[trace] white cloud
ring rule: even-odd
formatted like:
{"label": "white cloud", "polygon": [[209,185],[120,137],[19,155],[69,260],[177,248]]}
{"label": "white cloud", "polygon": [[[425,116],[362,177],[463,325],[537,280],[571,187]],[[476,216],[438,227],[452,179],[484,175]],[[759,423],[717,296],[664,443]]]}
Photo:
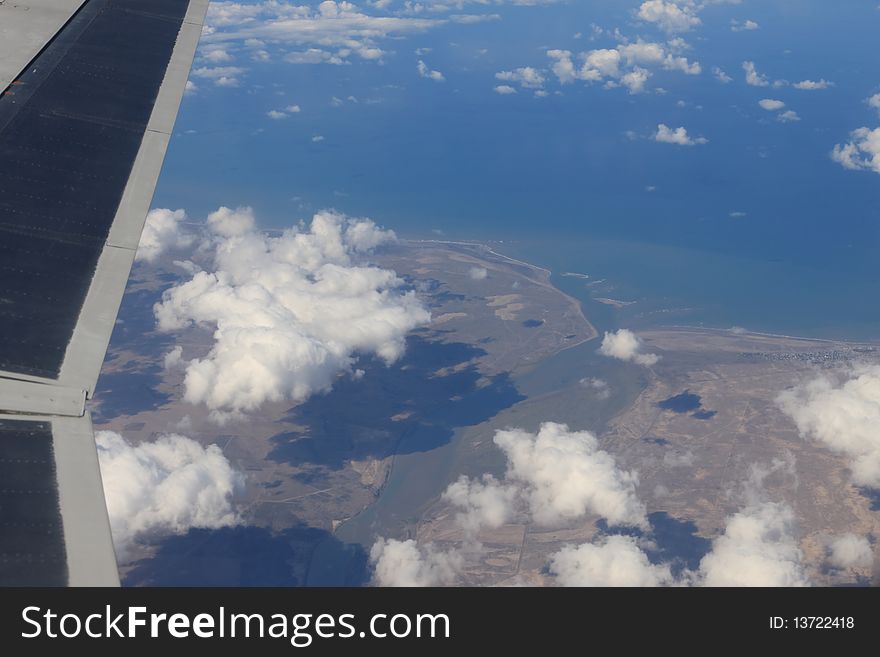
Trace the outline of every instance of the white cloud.
{"label": "white cloud", "polygon": [[554,64],[552,64],[551,69],[558,79],[561,84],[567,84],[572,82],[577,79],[578,75],[573,62],[571,51],[565,50],[554,49],[547,51],[547,56],[554,60]]}
{"label": "white cloud", "polygon": [[324,141],[325,137],[322,135],[314,135],[310,140],[314,143],[319,143]]}
{"label": "white cloud", "polygon": [[182,364],[182,347],[179,345],[175,345],[170,351],[166,353],[163,359],[163,366],[165,370],[171,370]]}
{"label": "white cloud", "polygon": [[642,352],[643,343],[633,332],[627,329],[621,329],[615,332],[606,332],[598,352],[605,356],[625,361],[632,361],[643,366],[651,366],[657,363],[660,357],[655,354],[647,354]]}
{"label": "white cloud", "polygon": [[271,119],[276,120],[282,120],[288,118],[290,114],[301,113],[301,108],[297,105],[290,105],[281,110],[271,110],[267,112],[267,116]]}
{"label": "white cloud", "polygon": [[191,80],[187,80],[184,93],[186,96],[190,96],[195,95],[198,91],[198,86],[193,82]]}
{"label": "white cloud", "polygon": [[402,356],[407,332],[429,321],[430,315],[412,292],[399,292],[401,281],[393,271],[353,263],[354,259],[395,238],[392,232],[381,230],[370,220],[349,218],[329,210],[315,215],[308,229],[289,229],[279,237],[269,237],[256,230],[252,212],[247,208],[234,211],[223,208],[209,216],[207,229],[213,260],[210,271],[194,271],[190,280],[166,290],[155,312],[160,331],[174,331],[196,324],[213,330],[214,344],[207,355],[187,361],[185,380],[185,400],[208,405],[217,420],[256,409],[267,401],[302,401],[315,392],[329,390],[338,374],[353,372],[358,355],[373,354],[390,364]]}
{"label": "white cloud", "polygon": [[833,86],[833,83],[823,79],[817,81],[809,80],[805,80],[795,83],[792,85],[795,89],[804,90],[823,90]]}
{"label": "white cloud", "polygon": [[318,48],[310,48],[302,51],[293,51],[286,54],[283,59],[288,63],[300,65],[318,64],[325,63],[333,65],[343,65],[348,62],[339,54],[328,51]]}
{"label": "white cloud", "polygon": [[871,129],[863,127],[851,132],[851,141],[835,145],[831,154],[832,159],[848,169],[854,170],[865,169],[880,173],[880,128]]}
{"label": "white cloud", "polygon": [[213,64],[226,63],[232,61],[233,57],[228,52],[228,51],[221,47],[212,47],[203,51],[200,55],[204,60]]}
{"label": "white cloud", "polygon": [[125,558],[127,550],[137,538],[165,534],[182,534],[193,528],[218,528],[237,524],[238,517],[232,505],[232,497],[243,485],[243,476],[235,471],[216,444],[205,448],[189,438],[173,434],[162,436],[155,441],[132,445],[116,432],[100,431],[95,434],[106,500],[116,550],[121,559]]}
{"label": "white cloud", "polygon": [[731,20],[731,30],[735,32],[746,31],[751,31],[759,29],[759,24],[752,20],[746,20],[742,22],[735,20]]}
{"label": "white cloud", "polygon": [[462,476],[447,488],[442,498],[462,510],[456,517],[457,525],[473,536],[483,528],[497,528],[508,522],[514,514],[518,491],[515,486],[502,483],[490,475],[484,475],[481,481]]}
{"label": "white cloud", "polygon": [[542,73],[537,69],[530,67],[523,67],[510,71],[504,71],[497,73],[495,77],[500,80],[510,82],[514,82],[525,88],[536,89],[543,87],[545,79]]}
{"label": "white cloud", "polygon": [[[280,49],[292,46],[306,49],[289,53],[284,60],[299,64],[344,64],[354,57],[370,61],[380,61],[384,54],[380,42],[420,33],[447,23],[444,19],[403,16],[379,16],[366,13],[351,2],[325,0],[314,7],[269,0],[253,4],[233,2],[212,2],[209,8],[206,28],[203,32],[202,43],[208,46],[218,46],[229,42],[240,43],[245,47],[264,51],[268,47]],[[373,5],[377,10],[384,7]]]}
{"label": "white cloud", "polygon": [[430,79],[439,82],[445,81],[445,76],[440,71],[432,70],[426,65],[424,61],[420,60],[417,63],[417,69],[420,77]]}
{"label": "white cloud", "polygon": [[794,110],[789,110],[779,113],[776,117],[778,121],[783,123],[800,121],[801,120],[799,116]]}
{"label": "white cloud", "polygon": [[634,538],[620,535],[607,536],[597,544],[588,543],[576,546],[569,545],[551,556],[549,567],[551,573],[556,576],[556,581],[563,586],[598,587],[651,587],[671,584],[673,579],[669,566],[660,564],[656,565],[651,563]]}
{"label": "white cloud", "polygon": [[217,86],[224,87],[233,87],[239,85],[239,77],[247,71],[244,68],[231,66],[221,66],[217,67],[202,67],[194,68],[191,73],[194,77],[210,80]]}
{"label": "white cloud", "polygon": [[135,258],[136,261],[154,262],[165,253],[190,247],[195,241],[195,236],[181,225],[189,219],[184,210],[180,209],[173,211],[169,209],[153,209],[147,215]]}
{"label": "white cloud", "polygon": [[866,100],[869,106],[879,111],[880,113],[880,93],[878,93],[873,95]]}
{"label": "white cloud", "polygon": [[714,540],[711,551],[703,557],[700,563],[698,576],[702,585],[711,587],[748,586],[782,587],[810,585],[801,564],[802,554],[794,535],[794,513],[786,504],[770,502],[755,502],[727,519],[724,533]]}
{"label": "white cloud", "polygon": [[494,87],[495,93],[502,95],[509,95],[517,93],[516,89],[508,85],[498,85]]}
{"label": "white cloud", "polygon": [[598,49],[581,54],[584,64],[580,74],[580,78],[585,80],[600,79],[603,77],[619,78],[621,74],[620,69],[620,64],[622,56],[620,51],[616,49]]}
{"label": "white cloud", "polygon": [[636,94],[642,92],[647,81],[652,74],[646,69],[639,67],[635,67],[634,69],[623,75],[620,79],[620,83],[624,86],[628,88],[631,94]]}
{"label": "white cloud", "polygon": [[768,111],[776,111],[782,109],[785,105],[784,101],[773,99],[761,99],[758,103],[761,108]]}
{"label": "white cloud", "polygon": [[577,58],[583,63],[577,67],[570,50],[548,50],[546,55],[554,61],[550,68],[561,84],[568,84],[578,80],[589,82],[598,82],[605,81],[605,88],[625,87],[633,94],[641,93],[652,74],[648,67],[661,68],[665,70],[678,71],[688,75],[696,75],[703,71],[699,62],[692,62],[676,53],[686,49],[686,43],[680,39],[674,39],[665,44],[644,41],[640,39],[634,42],[621,42],[614,48],[597,49],[580,53]]}
{"label": "white cloud", "polygon": [[722,83],[726,84],[732,81],[732,77],[730,76],[724,71],[719,67],[713,67],[712,72],[716,79]]}
{"label": "white cloud", "polygon": [[[576,520],[589,513],[597,514],[612,524],[648,528],[646,509],[636,495],[637,474],[619,470],[612,455],[599,449],[597,439],[589,432],[571,432],[566,425],[543,423],[536,435],[517,428],[496,432],[494,442],[507,456],[507,470],[503,481],[486,474],[478,480],[462,476],[447,488],[441,498],[456,508],[455,525],[465,533],[463,543],[442,549],[432,544],[421,547],[414,541],[378,540],[371,550],[375,584],[384,585],[426,586],[455,583],[469,555],[484,549],[477,536],[481,530],[497,528],[520,517],[544,525]],[[634,581],[635,573],[626,580],[622,569],[638,556],[619,553],[620,537],[612,537],[593,552],[584,547],[578,557],[567,556],[565,548],[557,557],[560,579],[590,576],[590,566],[584,565],[579,569],[572,559],[592,560],[594,569],[610,567],[606,581]],[[665,567],[659,567],[653,571],[661,581]]]}
{"label": "white cloud", "polygon": [[841,381],[841,375],[824,375],[780,394],[776,400],[783,411],[794,420],[800,433],[804,437],[816,439],[835,452],[845,455],[849,459],[853,482],[860,486],[880,488],[880,384],[880,365],[862,365],[852,368]]}
{"label": "white cloud", "polygon": [[679,71],[688,75],[699,75],[702,71],[701,65],[697,62],[690,62],[686,57],[667,55],[663,61],[663,68],[667,70]]}
{"label": "white cloud", "polygon": [[865,537],[848,533],[832,540],[828,546],[827,562],[833,567],[844,570],[852,568],[870,568],[874,560],[873,552],[870,541]]}
{"label": "white cloud", "polygon": [[495,444],[505,452],[508,464],[506,481],[521,484],[524,488],[522,493],[533,519],[540,524],[550,525],[581,517],[588,513],[594,513],[606,519],[610,524],[647,527],[646,510],[636,495],[637,473],[619,470],[613,457],[599,448],[597,439],[589,431],[573,432],[565,425],[548,422],[542,424],[537,434],[518,429],[498,431],[494,439]]}
{"label": "white cloud", "polygon": [[691,146],[708,143],[708,139],[704,137],[692,138],[684,127],[680,127],[673,129],[662,123],[658,124],[657,131],[652,138],[657,142],[673,144],[681,146]]}
{"label": "white cloud", "polygon": [[661,29],[669,33],[686,32],[699,25],[701,21],[695,13],[694,7],[688,3],[683,5],[672,1],[656,0],[647,0],[640,5],[637,16],[642,20],[656,24]]}
{"label": "white cloud", "polygon": [[764,87],[769,85],[769,82],[766,77],[758,72],[753,61],[745,61],[742,65],[743,69],[745,72],[745,79],[747,84],[751,86]]}
{"label": "white cloud", "polygon": [[438,586],[452,584],[463,567],[463,558],[457,551],[447,552],[437,551],[433,546],[419,547],[413,539],[403,541],[379,538],[373,545],[370,552],[370,561],[373,567],[373,583],[379,586],[394,587]]}
{"label": "white cloud", "polygon": [[488,272],[486,268],[478,267],[471,267],[468,272],[469,277],[473,280],[485,280],[488,276]]}

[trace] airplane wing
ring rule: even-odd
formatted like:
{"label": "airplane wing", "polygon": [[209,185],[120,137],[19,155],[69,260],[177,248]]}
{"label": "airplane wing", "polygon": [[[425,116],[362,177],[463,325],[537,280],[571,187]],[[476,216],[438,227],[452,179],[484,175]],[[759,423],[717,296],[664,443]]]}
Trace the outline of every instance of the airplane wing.
{"label": "airplane wing", "polygon": [[201,32],[209,0],[0,0],[0,585],[119,585],[92,426],[85,404],[94,391]]}

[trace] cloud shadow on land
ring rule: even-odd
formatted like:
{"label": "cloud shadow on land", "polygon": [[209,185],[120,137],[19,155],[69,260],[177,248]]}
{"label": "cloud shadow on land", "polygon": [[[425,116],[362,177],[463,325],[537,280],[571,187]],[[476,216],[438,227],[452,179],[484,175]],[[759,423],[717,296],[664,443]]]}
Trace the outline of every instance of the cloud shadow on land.
{"label": "cloud shadow on land", "polygon": [[870,501],[870,511],[880,511],[880,489],[865,487],[860,487],[859,492]]}
{"label": "cloud shadow on land", "polygon": [[139,369],[126,369],[122,371],[102,374],[96,387],[95,398],[100,401],[93,409],[95,423],[103,423],[119,416],[130,416],[145,411],[158,409],[169,401],[171,395],[158,391],[157,386],[161,383],[163,370],[159,366],[152,365]]}
{"label": "cloud shadow on land", "polygon": [[[276,532],[261,527],[239,527],[207,530],[194,529],[181,536],[174,536],[163,540],[155,557],[137,562],[124,578],[124,586],[303,586],[315,579],[323,586],[361,586],[369,582],[369,572],[366,553],[360,545],[344,544],[325,530],[303,526],[299,526]],[[346,554],[347,558],[333,563],[344,564],[344,570],[334,571],[332,579],[324,577],[314,578],[308,571],[313,552],[320,543],[323,549],[332,549]]]}
{"label": "cloud shadow on land", "polygon": [[273,437],[274,448],[268,458],[301,466],[306,463],[339,470],[346,461],[385,457],[391,454],[429,451],[448,442],[457,428],[482,423],[501,411],[524,399],[506,373],[487,378],[480,373],[472,360],[487,353],[478,347],[463,343],[434,341],[421,336],[410,336],[404,358],[389,368],[377,359],[364,360],[360,366],[367,373],[359,379],[345,378],[339,380],[330,393],[313,397],[293,410],[285,420],[308,427],[304,432],[284,432]]}
{"label": "cloud shadow on land", "polygon": [[[174,343],[174,336],[158,332],[152,306],[161,299],[163,290],[170,286],[176,277],[169,275],[161,277],[163,282],[159,289],[127,290],[122,301],[119,314],[120,322],[114,327],[107,361],[118,360],[117,351],[129,351],[144,357],[131,361],[118,371],[102,373],[97,383],[95,397],[98,402],[92,410],[96,423],[105,422],[122,415],[134,415],[140,412],[157,409],[169,401],[170,395],[157,391],[164,374],[161,364],[163,355]],[[138,283],[137,279],[132,279],[130,285]]]}
{"label": "cloud shadow on land", "polygon": [[670,565],[673,576],[678,577],[685,570],[696,570],[701,560],[711,549],[711,540],[699,536],[697,526],[691,521],[677,519],[664,512],[655,512],[647,515],[651,530],[649,534],[634,528],[610,528],[602,518],[595,524],[605,535],[622,534],[637,537],[645,536],[654,542],[654,547],[645,550],[650,562],[654,564],[666,563]]}

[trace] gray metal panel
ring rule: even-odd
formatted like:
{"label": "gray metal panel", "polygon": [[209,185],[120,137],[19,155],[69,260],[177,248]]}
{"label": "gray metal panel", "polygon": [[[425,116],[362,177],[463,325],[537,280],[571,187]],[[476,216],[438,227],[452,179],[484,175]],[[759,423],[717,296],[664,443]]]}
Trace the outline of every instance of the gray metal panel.
{"label": "gray metal panel", "polygon": [[98,264],[96,272],[64,359],[58,381],[61,385],[83,388],[91,398],[105,356],[146,216],[170,138],[197,45],[208,4],[207,0],[193,0],[190,4],[134,166]]}
{"label": "gray metal panel", "polygon": [[85,391],[80,388],[70,388],[62,386],[11,380],[0,378],[0,410],[14,410],[21,413],[35,413],[78,417],[83,415],[85,411]]}
{"label": "gray metal panel", "polygon": [[113,545],[99,464],[90,415],[76,418],[51,418],[55,445],[56,473],[68,564],[69,586],[119,586],[120,582]]}
{"label": "gray metal panel", "polygon": [[9,85],[86,0],[0,0],[0,92],[6,89]]}

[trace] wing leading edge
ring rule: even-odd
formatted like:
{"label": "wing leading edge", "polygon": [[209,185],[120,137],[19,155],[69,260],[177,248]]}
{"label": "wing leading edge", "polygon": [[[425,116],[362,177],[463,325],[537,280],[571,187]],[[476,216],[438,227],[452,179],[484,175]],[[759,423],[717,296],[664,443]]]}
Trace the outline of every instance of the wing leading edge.
{"label": "wing leading edge", "polygon": [[[16,13],[20,33],[27,36],[20,52],[36,54],[14,75],[0,65],[0,395],[0,564],[0,585],[119,585],[91,422],[84,404],[94,391],[201,32],[209,0],[29,0],[36,9],[30,18]],[[0,34],[9,12],[0,3]]]}

